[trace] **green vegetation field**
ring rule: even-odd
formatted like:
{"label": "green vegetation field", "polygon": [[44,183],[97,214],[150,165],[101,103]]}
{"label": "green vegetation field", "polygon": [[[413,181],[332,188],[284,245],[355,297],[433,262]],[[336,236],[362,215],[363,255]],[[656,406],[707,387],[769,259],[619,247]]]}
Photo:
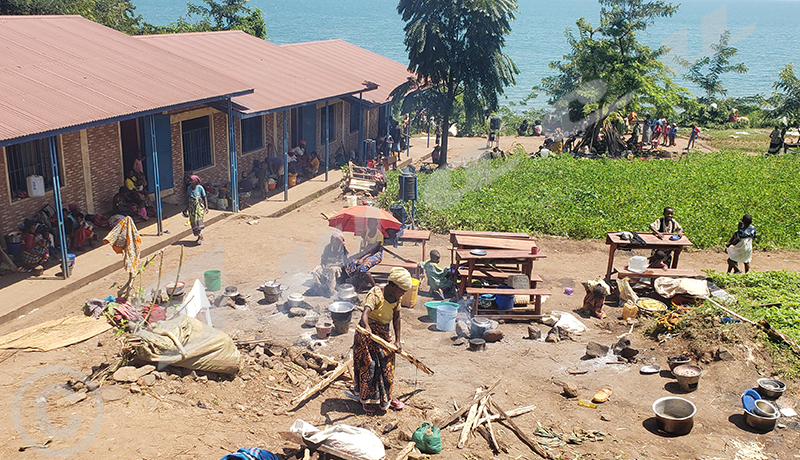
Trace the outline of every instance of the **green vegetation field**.
{"label": "green vegetation field", "polygon": [[[673,206],[676,217],[697,247],[704,248],[722,245],[729,238],[742,214],[751,213],[760,236],[756,243],[759,248],[800,248],[800,156],[784,155],[768,157],[747,155],[735,152],[718,152],[710,154],[692,154],[679,161],[665,160],[577,160],[565,155],[558,158],[532,159],[516,155],[507,163],[498,160],[475,163],[472,167],[419,175],[420,200],[417,205],[417,220],[423,227],[443,233],[451,229],[466,229],[492,231],[516,231],[565,236],[577,239],[595,238],[602,239],[607,231],[626,230],[645,231],[649,223],[661,215],[664,206]],[[397,178],[389,174],[387,192],[379,200],[383,207],[397,203]]]}

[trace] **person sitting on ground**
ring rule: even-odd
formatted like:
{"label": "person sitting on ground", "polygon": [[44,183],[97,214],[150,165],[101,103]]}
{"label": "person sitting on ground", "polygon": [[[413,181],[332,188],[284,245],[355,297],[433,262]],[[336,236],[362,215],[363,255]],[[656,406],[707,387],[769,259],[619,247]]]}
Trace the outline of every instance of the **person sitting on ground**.
{"label": "person sitting on ground", "polygon": [[20,246],[22,251],[33,249],[36,245],[36,240],[38,224],[34,221],[30,221],[26,219],[21,239],[21,244]]}
{"label": "person sitting on ground", "polygon": [[326,296],[332,295],[335,290],[337,284],[341,278],[343,268],[347,262],[348,253],[345,244],[344,236],[339,231],[331,235],[329,244],[326,245],[321,256],[320,264],[312,270],[317,286],[327,291]]}
{"label": "person sitting on ground", "polygon": [[124,182],[124,186],[130,191],[135,190],[140,190],[141,186],[136,175],[136,173],[132,168],[128,173],[126,178]]}
{"label": "person sitting on ground", "polygon": [[543,145],[540,145],[537,152],[533,155],[535,156],[542,157],[549,157],[552,152],[547,148]]}
{"label": "person sitting on ground", "polygon": [[658,269],[662,269],[667,270],[669,267],[665,261],[668,255],[664,251],[656,250],[650,258],[648,268]]}
{"label": "person sitting on ground", "polygon": [[740,273],[738,266],[740,262],[744,263],[744,273],[749,272],[753,249],[752,248],[753,240],[758,236],[755,228],[752,224],[752,216],[749,214],[745,214],[740,221],[736,232],[732,236],[726,245],[726,251],[728,255],[728,273]]}
{"label": "person sitting on ground", "polygon": [[74,224],[74,229],[72,233],[73,243],[73,247],[76,249],[82,249],[88,243],[90,247],[94,247],[91,241],[94,236],[93,225],[86,221],[83,214],[77,209],[77,204],[73,210],[70,204],[70,220],[72,220]]}
{"label": "person sitting on ground", "polygon": [[257,180],[255,183],[251,180],[250,176],[247,171],[242,171],[242,175],[241,179],[238,184],[239,190],[240,209],[249,206],[248,201],[253,191],[255,190],[254,185],[257,186]]}
{"label": "person sitting on ground", "polygon": [[774,130],[770,134],[770,143],[767,155],[771,155],[778,154],[783,146],[784,142],[785,130],[780,127],[781,126],[776,125]]}
{"label": "person sitting on ground", "polygon": [[372,267],[378,264],[382,261],[383,253],[383,245],[375,243],[367,247],[357,254],[350,257],[344,267],[345,272],[350,278],[351,284],[353,284],[357,292],[366,287],[373,287],[376,283],[369,271]]}
{"label": "person sitting on ground", "polygon": [[533,131],[533,135],[536,136],[541,136],[543,133],[543,127],[540,121],[536,120],[534,123]]}
{"label": "person sitting on ground", "polygon": [[583,285],[586,289],[586,294],[583,300],[582,308],[578,311],[592,315],[600,319],[606,318],[606,314],[603,309],[606,296],[610,295],[610,289],[608,285],[601,280],[593,280]]}
{"label": "person sitting on ground", "polygon": [[27,272],[36,271],[37,276],[44,270],[40,265],[48,260],[49,254],[48,246],[50,241],[48,233],[45,238],[45,234],[37,241],[33,247],[22,252],[20,256],[19,272]]}
{"label": "person sitting on ground", "polygon": [[427,277],[431,295],[437,300],[444,300],[451,297],[454,293],[454,285],[452,276],[448,270],[441,268],[438,264],[441,257],[438,250],[430,250],[430,259],[422,264],[424,270]]}
{"label": "person sitting on ground", "polygon": [[311,153],[301,156],[299,162],[301,166],[303,175],[306,177],[311,178],[315,177],[319,171],[320,161],[319,157],[316,151],[311,152]]}
{"label": "person sitting on ground", "polygon": [[527,120],[523,120],[519,127],[518,128],[518,136],[526,136],[529,128],[529,124]]}

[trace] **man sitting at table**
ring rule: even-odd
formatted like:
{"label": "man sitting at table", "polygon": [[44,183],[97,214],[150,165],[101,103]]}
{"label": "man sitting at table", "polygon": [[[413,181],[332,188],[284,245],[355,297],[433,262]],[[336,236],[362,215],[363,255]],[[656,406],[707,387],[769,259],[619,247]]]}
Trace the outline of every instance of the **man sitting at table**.
{"label": "man sitting at table", "polygon": [[[674,209],[671,207],[664,207],[663,216],[650,224],[650,228],[653,234],[660,239],[664,239],[664,234],[670,234],[683,235],[683,230],[679,223],[674,218]],[[665,251],[667,257],[662,261],[669,266],[671,265],[673,251]]]}
{"label": "man sitting at table", "polygon": [[441,268],[438,264],[441,256],[438,250],[430,250],[430,260],[423,262],[422,266],[424,269],[427,277],[431,295],[438,300],[445,300],[453,296],[454,292],[454,284],[449,270]]}

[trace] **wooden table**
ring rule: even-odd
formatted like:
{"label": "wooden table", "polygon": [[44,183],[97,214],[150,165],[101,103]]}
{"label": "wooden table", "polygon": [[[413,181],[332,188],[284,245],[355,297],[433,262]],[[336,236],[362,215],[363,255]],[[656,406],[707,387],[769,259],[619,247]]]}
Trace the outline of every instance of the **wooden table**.
{"label": "wooden table", "polygon": [[449,233],[451,237],[451,243],[453,243],[453,237],[461,235],[466,236],[471,236],[495,238],[512,239],[523,239],[525,240],[530,239],[530,235],[523,233],[495,232],[472,231],[466,230],[450,230]]}
{"label": "wooden table", "polygon": [[531,252],[532,248],[537,247],[536,243],[532,240],[484,237],[461,235],[454,235],[453,240],[455,241],[454,246],[458,249],[473,249],[477,248],[484,249],[505,249]]}
{"label": "wooden table", "polygon": [[614,259],[617,248],[621,245],[626,245],[634,249],[645,249],[674,251],[671,268],[677,268],[680,254],[685,247],[692,245],[692,242],[683,234],[679,240],[670,240],[671,234],[663,234],[663,239],[660,239],[656,236],[650,233],[638,233],[646,243],[645,245],[634,245],[628,240],[624,240],[615,232],[607,232],[606,244],[610,246],[606,276],[606,281],[610,280],[611,275],[614,273]]}
{"label": "wooden table", "polygon": [[470,249],[460,249],[456,251],[456,264],[458,265],[463,261],[467,262],[467,275],[461,277],[461,281],[458,294],[458,298],[462,297],[467,286],[472,281],[472,275],[475,270],[476,265],[485,265],[490,261],[515,264],[520,266],[519,273],[524,274],[531,278],[533,264],[534,260],[547,257],[541,254],[532,254],[530,249],[526,251],[499,249],[489,249],[485,250],[486,254],[482,255],[478,255],[472,254]]}
{"label": "wooden table", "polygon": [[398,235],[398,240],[402,242],[408,241],[411,242],[422,243],[422,257],[419,261],[424,261],[428,259],[426,252],[426,243],[430,240],[431,236],[431,232],[426,230],[419,230],[405,229],[399,237]]}

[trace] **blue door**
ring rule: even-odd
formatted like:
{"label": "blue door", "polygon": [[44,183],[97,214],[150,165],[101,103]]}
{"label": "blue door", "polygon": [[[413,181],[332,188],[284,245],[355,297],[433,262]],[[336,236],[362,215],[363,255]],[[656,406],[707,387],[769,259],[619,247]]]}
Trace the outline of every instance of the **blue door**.
{"label": "blue door", "polygon": [[[159,169],[160,190],[166,190],[174,187],[174,182],[171,139],[170,119],[170,115],[155,115],[154,120],[156,135],[156,141]],[[155,193],[155,182],[152,164],[153,149],[149,117],[140,118],[143,128],[142,130],[144,150],[148,166],[147,170],[148,192]]]}
{"label": "blue door", "polygon": [[316,135],[316,104],[312,104],[302,107],[301,118],[302,127],[301,132],[301,139],[306,142],[306,152],[310,153],[317,150]]}

